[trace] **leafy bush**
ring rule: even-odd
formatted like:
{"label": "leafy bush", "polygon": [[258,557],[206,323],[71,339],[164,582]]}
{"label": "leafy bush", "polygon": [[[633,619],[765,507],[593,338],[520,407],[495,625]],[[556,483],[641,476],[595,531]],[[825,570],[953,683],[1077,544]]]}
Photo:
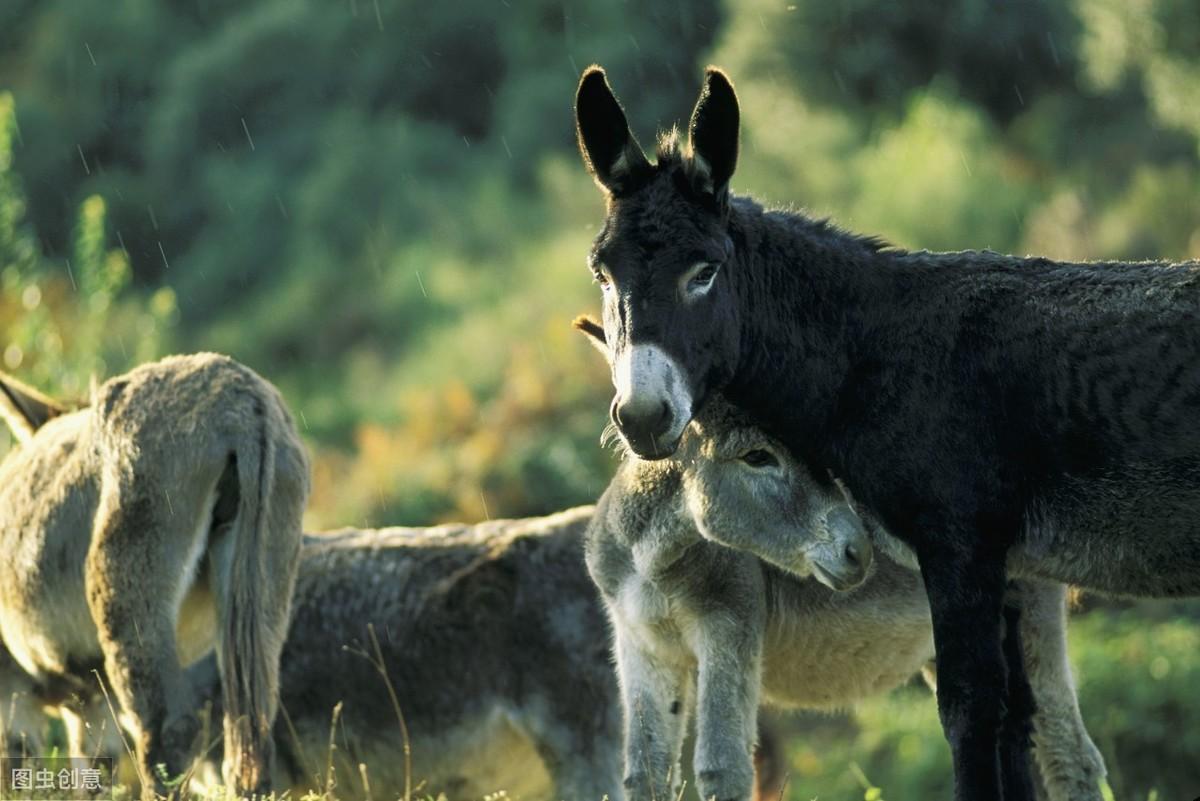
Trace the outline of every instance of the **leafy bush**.
{"label": "leafy bush", "polygon": [[45,259],[38,249],[34,235],[24,218],[25,200],[21,185],[12,169],[12,144],[16,129],[12,94],[0,94],[0,331],[4,331],[3,368],[19,372],[33,382],[63,396],[82,399],[88,377],[102,378],[159,355],[176,317],[174,293],[168,286],[137,298],[127,291],[132,277],[125,250],[110,247],[106,229],[107,211],[105,199],[96,195],[88,196],[80,206],[73,231],[71,253],[60,260]]}

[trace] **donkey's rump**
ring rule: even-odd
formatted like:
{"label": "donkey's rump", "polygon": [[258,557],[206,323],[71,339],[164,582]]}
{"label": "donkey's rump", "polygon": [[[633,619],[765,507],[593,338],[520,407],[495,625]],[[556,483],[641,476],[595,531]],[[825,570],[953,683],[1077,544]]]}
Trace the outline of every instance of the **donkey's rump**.
{"label": "donkey's rump", "polygon": [[0,545],[19,556],[2,567],[0,598],[4,638],[21,666],[40,679],[72,679],[95,690],[94,678],[79,667],[102,665],[136,744],[146,794],[162,779],[152,767],[162,763],[173,777],[183,772],[197,731],[191,690],[181,671],[179,651],[198,653],[212,646],[210,625],[204,642],[180,641],[181,610],[221,621],[215,633],[226,687],[227,737],[238,743],[229,768],[240,789],[256,789],[270,755],[260,741],[274,715],[275,677],[300,537],[300,517],[308,491],[307,459],[278,392],[249,369],[223,356],[203,354],[170,358],[143,366],[95,388],[91,406],[37,426],[0,465]]}

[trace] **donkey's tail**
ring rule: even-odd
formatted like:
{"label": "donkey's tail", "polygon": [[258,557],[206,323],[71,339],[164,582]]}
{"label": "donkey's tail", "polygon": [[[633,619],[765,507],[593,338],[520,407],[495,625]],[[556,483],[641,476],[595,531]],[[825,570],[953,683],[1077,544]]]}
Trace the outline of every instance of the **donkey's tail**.
{"label": "donkey's tail", "polygon": [[221,601],[219,657],[224,707],[225,779],[241,795],[263,790],[269,781],[272,756],[271,727],[276,706],[279,647],[266,611],[275,601],[262,596],[271,589],[270,538],[266,530],[271,518],[270,506],[275,476],[275,442],[269,431],[262,397],[254,397],[254,413],[258,428],[256,435],[238,443],[236,448],[239,500],[225,596]]}

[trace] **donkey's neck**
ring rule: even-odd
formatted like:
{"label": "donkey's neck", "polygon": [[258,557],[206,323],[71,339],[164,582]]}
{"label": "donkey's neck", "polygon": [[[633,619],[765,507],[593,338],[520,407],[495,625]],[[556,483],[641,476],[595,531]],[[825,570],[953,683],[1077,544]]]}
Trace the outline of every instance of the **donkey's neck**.
{"label": "donkey's neck", "polygon": [[752,202],[738,199],[733,206],[730,226],[735,238],[735,278],[743,332],[739,365],[726,395],[772,428],[792,447],[805,443],[803,450],[830,467],[837,461],[828,454],[816,454],[811,448],[828,440],[823,436],[857,373],[881,356],[873,351],[889,338],[878,330],[890,324],[877,311],[893,306],[881,301],[902,291],[897,273],[886,264],[892,255],[881,251],[878,241],[850,235],[823,221],[816,221],[795,213],[766,211]]}

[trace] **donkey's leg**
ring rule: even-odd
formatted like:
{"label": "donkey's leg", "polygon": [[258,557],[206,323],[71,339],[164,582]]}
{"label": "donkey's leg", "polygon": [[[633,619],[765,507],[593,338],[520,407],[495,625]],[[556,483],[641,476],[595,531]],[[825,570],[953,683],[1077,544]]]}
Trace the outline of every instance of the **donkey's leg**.
{"label": "donkey's leg", "polygon": [[1033,736],[1035,757],[1049,798],[1053,801],[1102,801],[1100,785],[1106,774],[1104,759],[1088,734],[1082,719],[1067,654],[1066,625],[1067,588],[1063,585],[1018,580],[1015,584],[1015,593],[1021,598],[1022,612],[1020,626],[1025,665],[1036,704]]}
{"label": "donkey's leg", "polygon": [[111,735],[112,730],[98,704],[90,704],[80,699],[72,699],[62,705],[57,710],[65,729],[68,753],[72,767],[79,770],[92,768],[96,757],[111,759],[114,772],[123,750],[120,739]]}
{"label": "donkey's leg", "polygon": [[692,704],[690,672],[676,664],[664,664],[660,654],[653,653],[649,644],[620,621],[615,621],[615,648],[623,708],[625,751],[623,783],[626,801],[674,801],[680,782],[680,757],[687,719]]}
{"label": "donkey's leg", "polygon": [[703,617],[693,644],[698,661],[697,737],[694,764],[699,793],[703,801],[749,801],[753,796],[755,785],[753,751],[757,728],[757,712],[761,675],[762,625],[759,617],[726,608],[714,610]]}
{"label": "donkey's leg", "polygon": [[[545,763],[553,784],[553,799],[567,801],[600,801],[606,797],[610,801],[621,801],[622,753],[621,709],[607,693],[588,692],[564,706],[562,697],[557,698],[558,703],[540,703],[523,716],[523,724],[530,732]],[[612,669],[606,664],[595,666],[606,671]],[[585,673],[593,666],[576,666]]]}
{"label": "donkey's leg", "polygon": [[1004,625],[1003,646],[1007,671],[1007,686],[1008,694],[1004,720],[1000,728],[999,749],[1004,801],[1035,801],[1035,793],[1029,757],[1034,716],[1036,705],[1026,672],[1020,630],[1021,607],[1019,598],[1010,596],[1006,600],[1003,610]]}
{"label": "donkey's leg", "polygon": [[68,755],[73,758],[79,758],[88,756],[93,753],[93,748],[89,747],[88,722],[83,711],[70,704],[64,704],[57,709],[66,733]]}
{"label": "donkey's leg", "polygon": [[112,758],[115,765],[126,752],[126,745],[120,725],[113,719],[106,703],[100,699],[89,702],[81,700],[72,701],[59,708],[67,738],[68,750],[71,757],[83,757],[89,759],[97,757]]}
{"label": "donkey's leg", "polygon": [[949,539],[919,551],[919,561],[931,609],[937,662],[938,706],[944,733],[951,747],[955,778],[955,798],[959,801],[998,801],[1002,798],[998,740],[1007,694],[1006,660],[1002,648],[1002,609],[1006,582],[1004,554],[956,554],[945,544]]}
{"label": "donkey's leg", "polygon": [[754,801],[780,801],[785,788],[787,764],[779,736],[773,727],[759,716],[753,760],[755,779]]}
{"label": "donkey's leg", "polygon": [[[39,757],[44,755],[45,742],[48,729],[48,722],[42,708],[42,703],[32,691],[32,683],[28,676],[17,666],[14,659],[5,666],[11,666],[0,682],[0,731],[5,739],[3,756],[12,757]],[[0,655],[4,647],[0,643]]]}
{"label": "donkey's leg", "polygon": [[185,773],[199,727],[192,711],[191,690],[177,661],[174,612],[186,578],[200,554],[204,534],[199,525],[200,509],[191,509],[184,495],[169,502],[153,482],[108,475],[103,482],[95,529],[84,569],[88,603],[95,622],[109,682],[131,725],[143,783],[143,797],[167,791],[162,778],[173,779]]}

